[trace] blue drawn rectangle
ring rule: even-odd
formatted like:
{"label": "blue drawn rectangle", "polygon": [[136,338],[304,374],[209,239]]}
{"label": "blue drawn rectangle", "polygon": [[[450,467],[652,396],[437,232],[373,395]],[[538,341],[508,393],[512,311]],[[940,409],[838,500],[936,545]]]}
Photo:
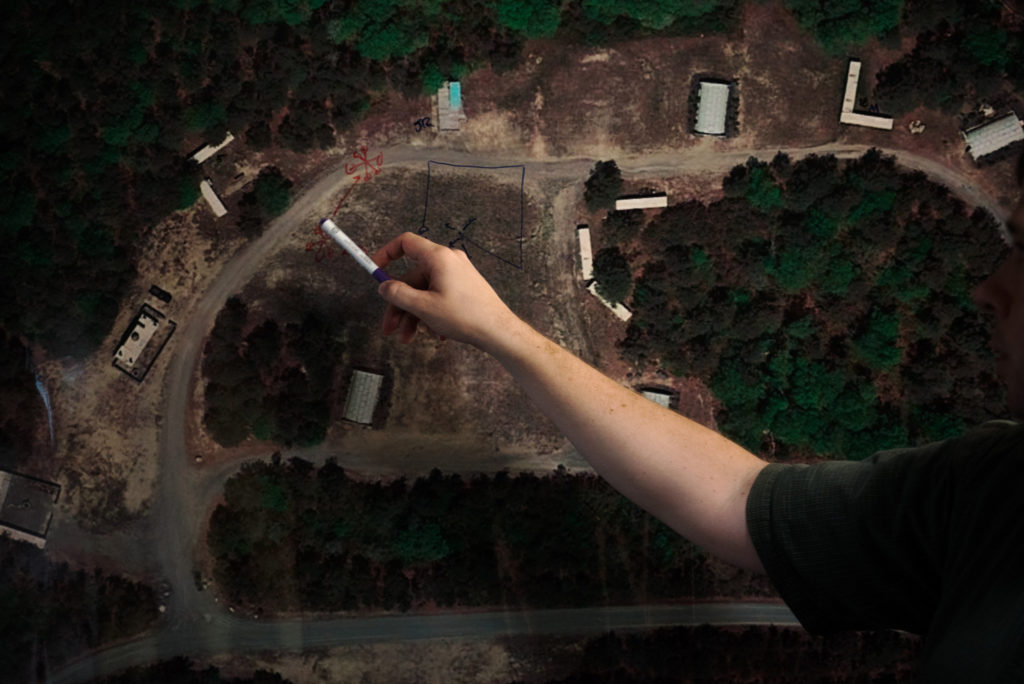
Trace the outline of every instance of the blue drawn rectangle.
{"label": "blue drawn rectangle", "polygon": [[[419,233],[441,244],[463,249],[471,259],[477,254],[485,254],[521,271],[524,265],[523,252],[525,205],[524,191],[525,165],[486,166],[461,164],[430,160],[428,164],[424,210]],[[431,213],[432,174],[437,174],[437,166],[458,170],[478,171],[484,174],[504,172],[506,182],[511,180],[518,185],[518,198],[506,208],[511,213],[506,220],[495,224],[493,218],[494,206],[462,206],[456,213],[446,206]]]}

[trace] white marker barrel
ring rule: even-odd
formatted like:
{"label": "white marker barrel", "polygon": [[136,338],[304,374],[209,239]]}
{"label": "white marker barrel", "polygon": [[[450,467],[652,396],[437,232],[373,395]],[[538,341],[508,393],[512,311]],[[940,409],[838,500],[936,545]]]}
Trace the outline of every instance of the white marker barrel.
{"label": "white marker barrel", "polygon": [[320,224],[321,229],[333,239],[380,283],[390,279],[386,272],[379,268],[374,261],[329,218],[323,218]]}

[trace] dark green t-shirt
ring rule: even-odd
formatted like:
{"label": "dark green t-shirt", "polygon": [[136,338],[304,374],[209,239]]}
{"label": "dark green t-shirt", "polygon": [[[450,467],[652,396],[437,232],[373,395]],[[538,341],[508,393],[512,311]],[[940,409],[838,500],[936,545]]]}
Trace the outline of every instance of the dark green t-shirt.
{"label": "dark green t-shirt", "polygon": [[893,628],[926,635],[919,675],[923,681],[1024,682],[1024,425],[992,422],[956,439],[919,448],[882,452],[862,462],[828,462],[810,466],[771,464],[757,477],[747,503],[747,522],[758,555],[783,598],[808,630],[815,633],[860,629]]}

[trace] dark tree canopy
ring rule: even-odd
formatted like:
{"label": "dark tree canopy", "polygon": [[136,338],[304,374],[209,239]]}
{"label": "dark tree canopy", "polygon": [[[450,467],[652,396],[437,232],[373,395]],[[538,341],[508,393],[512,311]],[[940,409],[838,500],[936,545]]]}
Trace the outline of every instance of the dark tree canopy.
{"label": "dark tree canopy", "polygon": [[108,574],[100,570],[72,569],[68,564],[48,561],[42,549],[0,534],[0,634],[4,635],[4,648],[0,654],[4,681],[16,682],[37,681],[40,674],[53,673],[70,660],[112,642],[135,636],[150,628],[159,617],[157,593],[153,588],[119,575]]}
{"label": "dark tree canopy", "polygon": [[986,211],[972,210],[921,174],[901,171],[892,160],[875,150],[841,165],[834,157],[812,155],[796,161],[776,159],[769,165],[754,159],[734,168],[722,182],[726,197],[707,206],[692,201],[664,210],[625,248],[649,256],[634,284],[631,303],[634,313],[622,345],[625,353],[639,363],[654,362],[677,373],[704,378],[724,407],[717,419],[722,431],[754,450],[765,449],[779,456],[802,453],[858,459],[879,449],[945,438],[966,426],[1001,414],[1000,390],[984,348],[987,332],[969,297],[970,288],[990,272],[1002,252],[995,221]]}
{"label": "dark tree canopy", "polygon": [[545,478],[532,474],[461,477],[435,471],[414,481],[375,482],[352,477],[331,459],[318,469],[297,457],[285,461],[276,453],[269,461],[249,462],[225,484],[223,503],[213,512],[206,542],[215,562],[215,578],[230,603],[269,612],[391,610],[425,606],[469,606],[548,607],[630,603],[640,599],[678,599],[681,590],[696,597],[765,595],[767,583],[745,572],[723,577],[706,555],[592,475],[570,475],[561,467]]}
{"label": "dark tree canopy", "polygon": [[632,272],[625,256],[618,247],[609,247],[600,250],[595,254],[593,264],[595,280],[598,292],[606,299],[613,303],[625,302],[632,289]]}
{"label": "dark tree canopy", "polygon": [[896,28],[900,21],[904,0],[849,0],[845,2],[822,2],[818,0],[786,0],[785,4],[795,15],[803,28],[811,32],[828,52],[838,54],[846,47],[862,43],[873,37],[879,37]]}
{"label": "dark tree canopy", "polygon": [[338,324],[318,314],[306,312],[298,322],[283,326],[273,319],[266,319],[256,324],[243,336],[249,317],[247,306],[239,298],[230,298],[218,315],[203,357],[203,374],[206,381],[204,426],[218,443],[226,447],[238,445],[250,436],[288,446],[292,445],[309,446],[323,441],[330,421],[331,390],[341,349],[337,340]]}
{"label": "dark tree canopy", "polygon": [[608,161],[598,161],[585,184],[584,198],[588,209],[594,211],[601,209],[609,209],[614,207],[615,201],[622,193],[622,179],[621,172],[613,159]]}

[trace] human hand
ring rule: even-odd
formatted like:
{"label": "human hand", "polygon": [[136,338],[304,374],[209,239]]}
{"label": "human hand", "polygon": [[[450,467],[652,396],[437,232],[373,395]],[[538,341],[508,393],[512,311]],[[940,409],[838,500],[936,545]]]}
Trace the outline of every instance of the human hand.
{"label": "human hand", "polygon": [[464,251],[442,246],[407,231],[394,239],[374,253],[373,260],[381,269],[403,256],[409,257],[415,264],[400,280],[386,281],[379,286],[379,293],[389,303],[382,322],[382,334],[389,335],[398,332],[402,343],[412,341],[421,320],[434,334],[472,344],[486,350],[489,342],[517,319],[472,264]]}

